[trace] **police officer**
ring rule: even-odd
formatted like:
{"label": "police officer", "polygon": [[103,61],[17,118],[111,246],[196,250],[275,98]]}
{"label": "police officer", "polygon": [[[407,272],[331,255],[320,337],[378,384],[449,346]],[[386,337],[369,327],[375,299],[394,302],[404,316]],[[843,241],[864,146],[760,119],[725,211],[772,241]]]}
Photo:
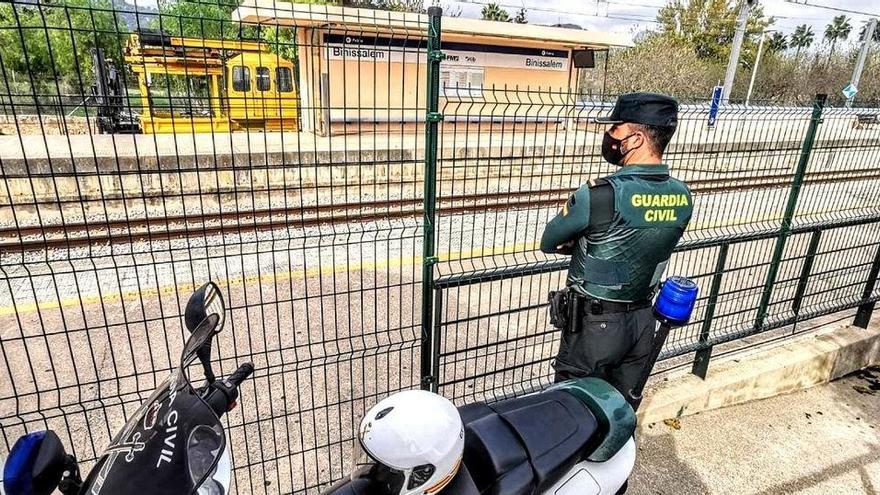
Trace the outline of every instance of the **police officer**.
{"label": "police officer", "polygon": [[663,163],[663,153],[676,129],[678,103],[668,96],[648,92],[620,95],[609,117],[594,119],[598,123],[611,125],[603,136],[602,155],[605,160],[622,168],[611,176],[591,180],[572,194],[559,213],[546,227],[541,240],[541,250],[546,253],[571,254],[566,289],[550,294],[550,322],[562,331],[560,348],[554,363],[556,382],[578,377],[597,376],[607,380],[619,390],[635,409],[639,406],[644,381],[654,363],[650,362],[656,328],[651,306],[651,300],[674,248],[693,214],[691,193],[685,183],[670,176],[668,166]]}

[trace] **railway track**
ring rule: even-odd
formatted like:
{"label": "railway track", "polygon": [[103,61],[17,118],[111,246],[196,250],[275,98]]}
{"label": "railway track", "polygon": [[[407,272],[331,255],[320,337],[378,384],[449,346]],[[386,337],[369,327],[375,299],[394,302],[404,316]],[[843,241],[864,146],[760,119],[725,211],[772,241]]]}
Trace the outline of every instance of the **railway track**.
{"label": "railway track", "polygon": [[[326,224],[357,223],[393,219],[417,219],[423,214],[421,197],[356,203],[346,203],[251,210],[122,219],[114,219],[49,225],[0,228],[0,253],[70,248],[96,244],[122,244],[134,242],[157,241],[198,236],[245,233],[286,228],[301,228]],[[567,191],[542,189],[514,193],[502,192],[440,196],[437,201],[438,212],[445,215],[551,207],[557,206],[565,199]],[[771,174],[758,177],[722,179],[704,179],[688,181],[692,191],[699,194],[731,192],[747,188],[752,190],[786,187],[791,184],[793,174]],[[805,184],[821,184],[878,178],[874,169],[851,172],[814,172],[805,176]]]}

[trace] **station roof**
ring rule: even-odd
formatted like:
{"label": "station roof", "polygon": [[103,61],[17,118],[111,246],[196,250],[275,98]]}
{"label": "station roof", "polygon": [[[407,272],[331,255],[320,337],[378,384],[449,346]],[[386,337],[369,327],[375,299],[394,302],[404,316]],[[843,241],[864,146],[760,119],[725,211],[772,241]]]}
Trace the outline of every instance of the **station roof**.
{"label": "station roof", "polygon": [[[245,0],[232,14],[233,20],[249,23],[274,24],[286,26],[315,27],[332,30],[358,29],[367,32],[403,33],[426,32],[429,17],[425,14],[326,5],[293,3],[277,0]],[[458,17],[442,17],[442,31],[444,35],[451,35],[456,38],[478,38],[489,41],[498,41],[540,43],[576,47],[603,48],[613,46],[628,46],[632,44],[625,36],[612,33],[528,24],[516,24],[513,30],[511,23]]]}

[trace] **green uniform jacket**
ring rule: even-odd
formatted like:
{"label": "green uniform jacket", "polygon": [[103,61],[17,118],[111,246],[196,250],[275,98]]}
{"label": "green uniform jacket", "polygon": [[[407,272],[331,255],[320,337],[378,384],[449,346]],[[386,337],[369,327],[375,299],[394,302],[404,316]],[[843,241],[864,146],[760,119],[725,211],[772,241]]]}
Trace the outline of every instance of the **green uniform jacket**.
{"label": "green uniform jacket", "polygon": [[[675,245],[681,237],[692,215],[693,205],[691,193],[685,183],[669,176],[667,165],[630,165],[599,181],[608,185],[584,185],[572,194],[562,210],[546,227],[541,240],[542,252],[572,254],[566,285],[584,294],[600,299],[625,302],[641,301],[649,297],[659,283]],[[613,189],[613,194],[605,194],[608,200],[597,202],[590,189],[609,186]],[[598,225],[591,224],[591,218],[608,218]],[[591,202],[594,209],[601,208],[614,211],[591,211]]]}

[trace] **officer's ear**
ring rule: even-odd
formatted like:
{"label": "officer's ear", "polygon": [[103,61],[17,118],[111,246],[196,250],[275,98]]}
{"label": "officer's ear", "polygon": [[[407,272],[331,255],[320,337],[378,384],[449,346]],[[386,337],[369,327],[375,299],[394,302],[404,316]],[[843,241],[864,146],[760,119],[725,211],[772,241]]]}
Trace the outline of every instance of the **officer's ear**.
{"label": "officer's ear", "polygon": [[634,135],[630,140],[631,142],[631,147],[628,149],[634,149],[639,148],[643,146],[649,146],[647,130],[642,126],[638,125],[632,127],[632,131]]}

